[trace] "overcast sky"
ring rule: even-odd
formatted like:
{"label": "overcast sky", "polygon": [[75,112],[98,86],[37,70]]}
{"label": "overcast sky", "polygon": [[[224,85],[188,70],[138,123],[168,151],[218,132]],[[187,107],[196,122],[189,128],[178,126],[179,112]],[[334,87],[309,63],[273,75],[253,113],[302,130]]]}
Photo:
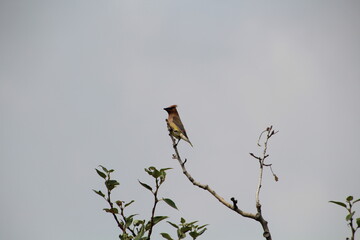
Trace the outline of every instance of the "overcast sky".
{"label": "overcast sky", "polygon": [[[66,1],[44,0],[0,0],[0,239],[9,240],[32,239],[42,240],[117,239],[119,232],[111,216],[101,210],[107,206],[91,189],[102,189],[102,182],[94,170],[99,164],[115,169],[114,177],[121,183],[114,193],[114,199],[137,200],[128,210],[128,214],[138,213],[140,218],[149,218],[152,201],[152,195],[137,183],[138,179],[151,184],[151,178],[142,170],[148,166],[171,167],[160,195],[175,200],[180,212],[163,204],[159,206],[158,215],[168,215],[174,223],[182,216],[188,220],[199,220],[200,224],[209,224],[208,230],[201,239],[211,240],[226,239],[262,239],[262,228],[256,221],[243,218],[222,205],[208,193],[193,186],[183,174],[177,162],[171,158],[173,151],[165,122],[167,115],[163,108],[173,104],[179,104],[178,110],[194,148],[183,142],[178,145],[181,155],[188,159],[187,168],[196,180],[209,185],[227,200],[235,196],[240,209],[255,213],[255,193],[258,176],[258,163],[249,156],[249,152],[261,153],[256,144],[259,133],[271,124],[280,132],[270,140],[267,160],[281,180],[276,183],[266,168],[261,196],[264,217],[268,220],[273,239],[282,240],[326,239],[331,240],[345,239],[350,234],[345,222],[346,211],[327,202],[342,199],[351,194],[360,199],[360,106],[360,2],[355,0],[327,1],[198,1],[76,0]],[[164,221],[155,231],[154,239],[161,239],[159,232],[166,231],[174,235],[175,231]]]}

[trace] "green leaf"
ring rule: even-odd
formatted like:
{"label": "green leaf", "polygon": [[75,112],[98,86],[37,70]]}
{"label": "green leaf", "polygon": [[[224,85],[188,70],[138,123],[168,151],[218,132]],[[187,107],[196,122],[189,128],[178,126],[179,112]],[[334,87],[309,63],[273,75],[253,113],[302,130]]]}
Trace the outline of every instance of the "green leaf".
{"label": "green leaf", "polygon": [[134,202],[136,201],[132,200],[130,202],[125,204],[125,208],[126,207],[133,203]]}
{"label": "green leaf", "polygon": [[198,233],[199,236],[204,233],[207,229],[205,228],[199,232]]}
{"label": "green leaf", "polygon": [[165,181],[166,175],[166,171],[170,169],[173,169],[171,168],[162,168],[164,169],[160,169],[160,177],[162,182]]}
{"label": "green leaf", "polygon": [[349,202],[353,200],[353,196],[348,196],[346,199],[347,202]]}
{"label": "green leaf", "polygon": [[186,220],[185,219],[181,217],[181,220],[180,221],[182,224],[186,222]]}
{"label": "green leaf", "polygon": [[360,218],[357,218],[356,221],[358,228],[360,228]]}
{"label": "green leaf", "polygon": [[134,220],[133,223],[134,227],[135,226],[143,225],[144,224],[144,220]]}
{"label": "green leaf", "polygon": [[179,227],[175,224],[169,221],[167,221],[169,224],[178,229]]}
{"label": "green leaf", "polygon": [[167,198],[163,198],[163,199],[168,205],[177,210],[178,210],[177,206],[176,205],[171,199]]}
{"label": "green leaf", "polygon": [[99,165],[103,170],[104,172],[108,173],[109,172],[104,166],[100,165]]}
{"label": "green leaf", "polygon": [[[119,224],[121,227],[119,228],[123,229],[125,227],[124,222],[123,220],[120,220]],[[124,234],[126,234],[125,232]]]}
{"label": "green leaf", "polygon": [[116,187],[116,186],[120,184],[115,180],[108,180],[104,182],[106,183],[105,184],[108,190],[110,191]]}
{"label": "green leaf", "polygon": [[106,179],[106,174],[97,169],[95,169],[99,176],[100,176],[104,179]]}
{"label": "green leaf", "polygon": [[160,171],[156,170],[155,170],[152,175],[154,178],[159,178],[161,175]]}
{"label": "green leaf", "polygon": [[148,185],[144,183],[142,183],[142,182],[138,180],[141,185],[151,191],[152,191],[152,188]]}
{"label": "green leaf", "polygon": [[181,239],[185,238],[186,237],[185,233],[182,232],[181,229],[178,229],[177,232],[178,238]]}
{"label": "green leaf", "polygon": [[207,224],[203,225],[199,227],[198,226],[198,230],[199,230],[209,225],[210,224]]}
{"label": "green leaf", "polygon": [[143,236],[145,232],[145,230],[144,226],[142,226],[139,232],[134,239],[135,240],[141,240],[141,239]]}
{"label": "green leaf", "polygon": [[346,216],[346,221],[349,221],[353,216],[355,212],[355,211],[351,213]]}
{"label": "green leaf", "polygon": [[119,236],[120,238],[120,240],[130,240],[133,238],[129,237],[130,236],[126,233],[124,233]]}
{"label": "green leaf", "polygon": [[133,215],[126,218],[125,219],[125,228],[128,228],[133,222],[133,216]]}
{"label": "green leaf", "polygon": [[117,208],[113,208],[109,209],[108,208],[104,208],[103,210],[109,213],[119,214],[118,213],[118,209]]}
{"label": "green leaf", "polygon": [[336,201],[328,201],[335,204],[336,204],[345,208],[346,208],[346,204],[342,202]]}
{"label": "green leaf", "polygon": [[360,201],[360,199],[358,199],[354,201],[353,204],[355,204],[355,203]]}
{"label": "green leaf", "polygon": [[154,167],[148,167],[150,168],[144,170],[147,172],[147,173],[155,178],[161,177],[160,176],[161,174],[159,170],[158,170]]}
{"label": "green leaf", "polygon": [[131,224],[135,224],[135,221],[137,224],[138,220],[135,220],[134,222],[133,217],[139,215],[137,214],[133,214],[127,217],[124,217],[125,221],[126,228],[130,226]]}
{"label": "green leaf", "polygon": [[169,217],[167,216],[155,216],[153,219],[153,225],[155,225],[159,222]]}
{"label": "green leaf", "polygon": [[166,173],[164,172],[159,172],[161,173],[159,177],[160,179],[160,184],[161,184],[165,181],[166,177]]}
{"label": "green leaf", "polygon": [[188,234],[194,239],[195,239],[200,235],[195,231],[193,231]]}
{"label": "green leaf", "polygon": [[184,234],[191,230],[193,228],[190,226],[186,226],[182,228],[181,227],[181,232],[185,233]]}
{"label": "green leaf", "polygon": [[189,225],[193,225],[199,221],[194,221],[190,223],[187,224]]}
{"label": "green leaf", "polygon": [[164,169],[160,169],[160,171],[166,171],[171,169],[173,168],[162,168]]}
{"label": "green leaf", "polygon": [[165,233],[161,233],[161,236],[166,239],[169,240],[173,240],[169,234]]}
{"label": "green leaf", "polygon": [[106,197],[105,196],[100,190],[98,191],[97,191],[93,189],[94,192],[102,197]]}

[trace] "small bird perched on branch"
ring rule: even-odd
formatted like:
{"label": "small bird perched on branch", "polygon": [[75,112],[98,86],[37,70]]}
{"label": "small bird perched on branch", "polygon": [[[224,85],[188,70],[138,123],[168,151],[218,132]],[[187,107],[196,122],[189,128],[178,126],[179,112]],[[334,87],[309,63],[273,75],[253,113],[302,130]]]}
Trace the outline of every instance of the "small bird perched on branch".
{"label": "small bird perched on branch", "polygon": [[172,105],[163,109],[168,112],[168,117],[167,122],[170,128],[170,131],[171,135],[178,139],[178,143],[177,141],[176,146],[182,138],[184,140],[187,142],[193,147],[193,146],[189,139],[187,135],[184,127],[182,123],[179,115],[176,108],[178,106],[176,105]]}

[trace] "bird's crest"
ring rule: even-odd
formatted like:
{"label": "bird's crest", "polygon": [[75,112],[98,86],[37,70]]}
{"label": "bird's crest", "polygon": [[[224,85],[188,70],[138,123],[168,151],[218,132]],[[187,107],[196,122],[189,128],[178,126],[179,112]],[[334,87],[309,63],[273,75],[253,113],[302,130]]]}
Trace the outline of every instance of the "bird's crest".
{"label": "bird's crest", "polygon": [[177,108],[177,105],[172,105],[168,107],[167,108],[167,109],[176,108]]}

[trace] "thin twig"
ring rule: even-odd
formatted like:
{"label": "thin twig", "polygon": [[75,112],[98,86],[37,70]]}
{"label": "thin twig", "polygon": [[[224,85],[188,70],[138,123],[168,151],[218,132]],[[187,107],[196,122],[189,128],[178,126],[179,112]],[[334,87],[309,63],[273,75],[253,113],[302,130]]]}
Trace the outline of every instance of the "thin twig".
{"label": "thin twig", "polygon": [[[356,231],[353,225],[353,218],[351,215],[351,218],[349,220],[349,225],[351,229],[351,240],[354,240],[355,238],[355,233]],[[348,204],[349,202],[349,206],[348,211],[350,215],[352,212],[352,204],[349,200]]]}
{"label": "thin twig", "polygon": [[113,207],[113,203],[112,203],[110,195],[111,195],[111,191],[108,189],[107,195],[107,199],[106,199],[110,206],[111,212],[114,218],[117,223],[118,227],[124,232],[122,233],[126,233],[126,228],[125,230],[124,226],[122,226],[115,213],[112,211]]}
{"label": "thin twig", "polygon": [[260,215],[260,220],[259,220],[262,225],[264,230],[264,234],[263,234],[266,239],[271,239],[271,235],[269,230],[268,227],[267,221],[263,220],[260,199],[260,192],[262,185],[263,170],[264,166],[266,166],[270,167],[272,173],[275,179],[275,181],[278,181],[278,178],[272,169],[272,164],[265,164],[265,159],[270,155],[267,152],[268,142],[271,137],[279,131],[273,131],[273,126],[271,126],[266,128],[260,135],[258,139],[258,146],[261,146],[260,141],[264,133],[266,133],[266,138],[264,142],[264,146],[263,153],[262,157],[256,157],[254,154],[250,153],[250,155],[259,160],[260,169],[259,172],[259,180],[257,189],[256,194],[256,207],[259,217]]}
{"label": "thin twig", "polygon": [[154,224],[155,210],[157,205],[159,201],[157,196],[159,188],[161,183],[159,185],[158,179],[155,179],[156,184],[156,188],[154,192],[153,191],[154,199],[154,205],[152,209],[152,212],[151,217],[149,230],[148,237],[147,239],[150,240],[152,232],[152,231]]}
{"label": "thin twig", "polygon": [[[126,218],[124,212],[124,208],[122,204],[122,202],[119,202],[121,203],[117,205],[120,207],[120,215],[122,216],[124,224],[125,222],[126,224]],[[136,236],[135,232],[129,227],[126,228],[131,232],[131,233],[134,237]],[[124,201],[123,203],[125,203]]]}

